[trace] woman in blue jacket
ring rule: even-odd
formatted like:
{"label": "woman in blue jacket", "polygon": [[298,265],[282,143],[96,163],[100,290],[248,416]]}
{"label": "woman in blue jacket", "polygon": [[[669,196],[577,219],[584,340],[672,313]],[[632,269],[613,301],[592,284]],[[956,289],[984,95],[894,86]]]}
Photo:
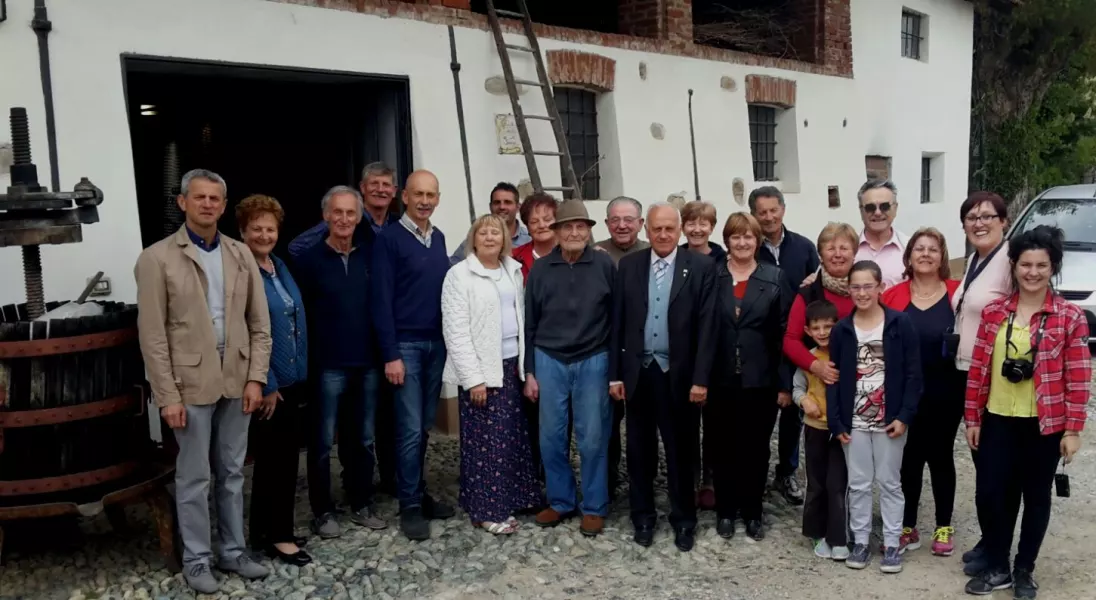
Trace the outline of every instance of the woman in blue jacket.
{"label": "woman in blue jacket", "polygon": [[914,417],[922,388],[919,341],[908,315],[885,307],[879,302],[883,287],[881,269],[874,261],[861,261],[854,264],[849,274],[849,291],[855,305],[852,314],[838,323],[831,335],[831,358],[839,372],[838,381],[827,388],[827,410],[830,432],[843,443],[848,471],[849,524],[854,537],[854,545],[846,564],[849,568],[862,569],[870,563],[869,537],[871,528],[873,483],[879,483],[884,536],[884,552],[880,569],[885,573],[897,573],[903,569],[899,548],[904,510],[904,500],[900,476],[907,425]]}
{"label": "woman in blue jacket", "polygon": [[254,464],[249,528],[252,546],[265,550],[268,555],[293,565],[302,566],[311,562],[311,557],[301,549],[305,539],[296,537],[293,530],[300,443],[297,438],[297,425],[301,418],[301,391],[307,378],[307,333],[304,308],[301,294],[285,263],[272,254],[285,213],[276,199],[261,195],[253,195],[242,200],[235,210],[242,239],[253,253],[262,276],[270,315],[272,346],[269,370],[261,407],[255,412],[251,427],[251,454]]}

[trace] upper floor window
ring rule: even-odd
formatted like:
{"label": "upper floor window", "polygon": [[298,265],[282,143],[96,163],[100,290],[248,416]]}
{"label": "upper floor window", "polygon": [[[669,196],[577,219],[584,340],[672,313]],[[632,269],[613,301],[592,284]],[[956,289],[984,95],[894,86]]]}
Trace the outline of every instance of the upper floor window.
{"label": "upper floor window", "polygon": [[[597,116],[597,93],[579,88],[554,87],[553,92],[575,173],[582,187],[582,198],[587,199],[600,199],[600,182]],[[573,192],[567,191],[562,195],[566,198],[573,198]],[[561,156],[561,172],[564,158]],[[569,185],[564,177],[564,186]]]}
{"label": "upper floor window", "polygon": [[902,17],[901,35],[902,43],[902,56],[918,60],[922,60],[922,43],[924,40],[924,16],[918,13],[908,10],[902,10]]}
{"label": "upper floor window", "polygon": [[776,149],[777,109],[769,106],[750,104],[748,110],[749,128],[754,177],[754,181],[776,181]]}
{"label": "upper floor window", "polygon": [[924,156],[921,160],[921,203],[923,204],[931,202],[932,198],[931,190],[932,186],[932,157]]}

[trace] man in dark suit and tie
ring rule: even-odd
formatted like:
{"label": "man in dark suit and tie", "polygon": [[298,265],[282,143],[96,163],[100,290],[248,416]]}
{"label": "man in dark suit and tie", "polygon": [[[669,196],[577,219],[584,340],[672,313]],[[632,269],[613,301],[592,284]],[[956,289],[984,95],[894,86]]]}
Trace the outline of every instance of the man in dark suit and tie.
{"label": "man in dark suit and tie", "polygon": [[707,389],[716,343],[714,263],[706,256],[678,250],[681,227],[680,213],[665,202],[651,205],[646,217],[647,236],[652,248],[621,258],[617,274],[610,368],[610,395],[617,401],[627,401],[627,461],[630,484],[631,515],[635,529],[634,540],[643,547],[652,544],[656,519],[653,482],[658,470],[658,431],[662,437],[668,469],[668,493],[671,505],[670,522],[675,532],[675,544],[682,552],[691,550],[695,542],[696,513],[693,471],[698,436],[700,407],[707,400]]}

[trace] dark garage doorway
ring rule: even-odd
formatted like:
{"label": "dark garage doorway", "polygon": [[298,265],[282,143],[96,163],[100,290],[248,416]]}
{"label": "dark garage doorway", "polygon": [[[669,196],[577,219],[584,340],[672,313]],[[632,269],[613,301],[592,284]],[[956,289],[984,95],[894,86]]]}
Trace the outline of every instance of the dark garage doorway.
{"label": "dark garage doorway", "polygon": [[219,226],[224,233],[238,237],[233,208],[241,199],[255,192],[278,198],[286,212],[277,251],[281,256],[291,239],[321,220],[320,201],[326,189],[341,184],[357,187],[363,165],[382,159],[397,171],[398,186],[413,169],[408,81],[404,78],[221,63],[185,61],[148,57],[124,56],[122,62],[143,245],[147,247],[182,226],[182,215],[175,206],[174,195],[178,193],[178,176],[193,168],[209,168],[225,177],[228,188],[228,206]]}

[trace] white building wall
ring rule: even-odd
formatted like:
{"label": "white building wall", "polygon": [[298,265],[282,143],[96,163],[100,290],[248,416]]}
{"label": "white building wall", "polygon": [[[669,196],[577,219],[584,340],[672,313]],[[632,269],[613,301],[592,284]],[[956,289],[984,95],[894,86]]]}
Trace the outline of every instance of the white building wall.
{"label": "white building wall", "polygon": [[[799,182],[788,191],[788,227],[812,238],[826,221],[843,220],[859,225],[854,193],[865,178],[865,154],[892,155],[894,178],[902,191],[898,227],[908,232],[925,223],[943,228],[953,246],[963,243],[955,214],[966,190],[972,10],[964,0],[907,0],[909,7],[930,15],[931,60],[921,63],[900,57],[900,0],[851,0],[855,79],[832,77],[541,39],[542,49],[576,49],[616,59],[616,91],[599,99],[602,154],[607,154],[602,184],[603,195],[629,194],[647,204],[683,190],[694,195],[686,91],[692,87],[701,195],[717,205],[721,219],[738,208],[730,192],[734,178],[743,178],[747,192],[754,186],[744,92],[747,73],[796,79]],[[130,54],[409,76],[415,167],[434,170],[442,184],[442,201],[435,218],[453,248],[464,237],[468,216],[446,28],[440,25],[257,0],[50,0],[51,46],[62,185],[67,190],[83,175],[105,190],[100,223],[84,227],[84,243],[43,249],[47,299],[58,300],[77,296],[86,277],[101,269],[113,280],[114,300],[135,300],[132,266],[141,247],[129,130],[120,55]],[[487,193],[497,181],[526,178],[523,157],[498,155],[493,115],[510,112],[508,97],[487,93],[483,81],[502,72],[489,32],[460,28],[456,29],[474,191],[478,211],[487,211]],[[30,2],[8,3],[9,18],[0,28],[0,108],[25,105],[31,114],[35,157],[41,180],[48,181],[47,147]],[[941,204],[917,206],[921,152],[943,152],[947,171]],[[23,301],[19,251],[0,248],[0,304]],[[558,160],[538,159],[545,185],[559,185]],[[540,149],[555,147],[547,124],[533,124],[533,144]],[[525,112],[544,114],[538,90],[531,89],[521,96]],[[515,57],[515,72],[533,79],[532,58]],[[832,184],[840,187],[842,208],[827,208],[827,189]],[[649,132],[652,122],[664,125],[666,138],[656,141]],[[588,203],[592,218],[603,220],[604,202]],[[719,87],[721,77],[730,76],[739,84],[733,93]],[[647,80],[639,77],[639,62],[647,63]],[[180,89],[179,94],[216,92]],[[607,235],[599,223],[597,238]]]}

